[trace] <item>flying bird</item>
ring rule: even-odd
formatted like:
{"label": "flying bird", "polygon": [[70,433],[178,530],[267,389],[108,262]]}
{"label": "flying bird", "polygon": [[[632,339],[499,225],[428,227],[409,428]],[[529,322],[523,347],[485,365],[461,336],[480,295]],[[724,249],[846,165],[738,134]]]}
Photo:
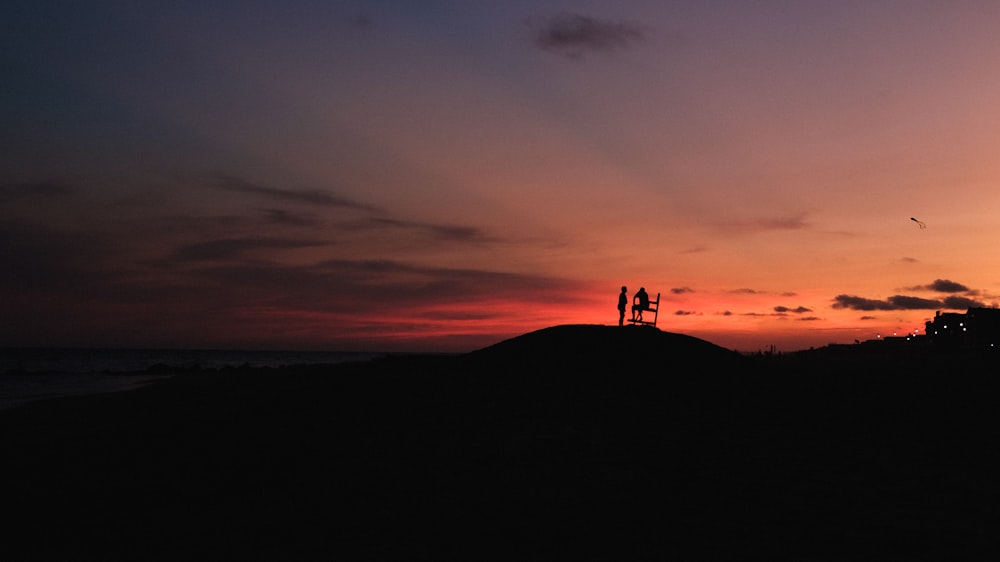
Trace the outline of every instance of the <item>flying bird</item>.
{"label": "flying bird", "polygon": [[916,222],[920,229],[925,229],[926,225],[921,221],[911,216],[910,220]]}

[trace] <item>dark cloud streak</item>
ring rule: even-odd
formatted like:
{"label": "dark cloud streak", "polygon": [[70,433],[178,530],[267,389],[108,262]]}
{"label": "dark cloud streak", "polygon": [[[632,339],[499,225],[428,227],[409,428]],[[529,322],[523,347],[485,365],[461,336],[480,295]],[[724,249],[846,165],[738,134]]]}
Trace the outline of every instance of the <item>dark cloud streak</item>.
{"label": "dark cloud streak", "polygon": [[796,216],[784,216],[752,219],[722,223],[715,225],[719,231],[731,233],[764,232],[796,230],[807,230],[810,226],[803,215]]}
{"label": "dark cloud streak", "polygon": [[543,302],[563,301],[570,302],[569,297],[557,295],[565,293],[566,280],[488,270],[431,267],[387,260],[331,260],[317,265],[314,269],[326,275],[333,275],[344,282],[360,286],[375,286],[392,289],[389,293],[396,295],[411,294],[429,299],[428,302],[443,302],[475,296],[490,296],[497,299],[515,298],[519,300],[530,300],[536,297]]}
{"label": "dark cloud streak", "polygon": [[843,294],[836,296],[834,300],[833,309],[849,309],[865,311],[920,310],[953,309],[957,310],[987,306],[985,304],[971,297],[979,293],[960,283],[945,279],[936,279],[930,284],[911,287],[909,290],[921,290],[934,291],[942,293],[966,293],[965,296],[948,296],[940,300],[904,295],[894,295],[884,300],[863,298],[858,296]]}
{"label": "dark cloud streak", "polygon": [[895,295],[883,300],[871,299],[850,295],[842,294],[835,297],[833,308],[838,309],[850,309],[864,311],[919,310],[952,309],[962,309],[972,307],[981,307],[986,305],[975,300],[963,297],[949,297],[943,300],[929,299],[918,297],[902,295]]}
{"label": "dark cloud streak", "polygon": [[273,224],[289,226],[317,226],[322,222],[311,215],[307,215],[292,213],[288,211],[280,209],[262,209],[261,211],[266,216],[269,223]]}
{"label": "dark cloud streak", "polygon": [[440,240],[465,241],[493,241],[484,235],[482,231],[475,227],[460,225],[439,225],[394,219],[371,217],[366,222],[371,225],[407,229],[414,229],[428,233],[434,238]]}
{"label": "dark cloud streak", "polygon": [[240,193],[259,195],[270,199],[322,206],[327,206],[370,211],[376,210],[372,207],[353,200],[337,196],[323,190],[286,190],[260,185],[230,176],[220,176],[214,185],[217,189]]}
{"label": "dark cloud streak", "polygon": [[988,305],[974,299],[966,297],[954,296],[950,296],[943,299],[943,307],[949,309],[963,309],[985,307]]}
{"label": "dark cloud streak", "polygon": [[564,12],[555,16],[540,20],[532,20],[528,22],[534,34],[534,44],[541,49],[558,53],[573,59],[581,59],[586,52],[607,52],[628,47],[645,39],[645,32],[639,25],[627,22],[617,22],[602,20],[578,14]]}
{"label": "dark cloud streak", "polygon": [[780,313],[789,313],[802,314],[808,312],[812,312],[812,310],[806,307],[800,306],[793,309],[785,306],[775,306],[774,308],[775,312]]}
{"label": "dark cloud streak", "polygon": [[321,246],[323,242],[304,240],[297,240],[270,238],[234,238],[214,240],[182,246],[174,252],[173,259],[183,261],[205,261],[229,259],[243,256],[247,252],[255,250],[265,250],[272,249],[285,250]]}

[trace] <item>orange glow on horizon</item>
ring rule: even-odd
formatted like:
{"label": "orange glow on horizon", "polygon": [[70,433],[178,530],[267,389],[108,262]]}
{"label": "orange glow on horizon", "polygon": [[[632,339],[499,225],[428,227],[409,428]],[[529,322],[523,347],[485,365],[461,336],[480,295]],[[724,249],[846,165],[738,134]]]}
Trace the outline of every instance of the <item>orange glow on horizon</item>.
{"label": "orange glow on horizon", "polygon": [[336,3],[223,18],[200,7],[162,4],[153,18],[122,2],[98,12],[67,3],[57,23],[44,3],[27,3],[8,17],[15,43],[4,89],[14,108],[0,189],[0,219],[5,267],[0,272],[0,313],[17,321],[0,326],[0,345],[240,347],[466,351],[531,331],[562,324],[616,324],[619,286],[662,293],[658,327],[738,350],[794,350],[918,331],[936,312],[1000,304],[1000,260],[993,258],[1000,233],[1000,161],[994,155],[1000,124],[1000,76],[988,63],[1000,56],[995,28],[1000,4],[929,3],[915,11],[884,3],[828,3],[822,10],[803,4],[733,3],[721,11],[705,3],[627,3],[568,7],[592,26],[562,35],[560,13],[540,3],[463,3],[463,10],[416,10],[399,3],[365,3],[365,26]]}

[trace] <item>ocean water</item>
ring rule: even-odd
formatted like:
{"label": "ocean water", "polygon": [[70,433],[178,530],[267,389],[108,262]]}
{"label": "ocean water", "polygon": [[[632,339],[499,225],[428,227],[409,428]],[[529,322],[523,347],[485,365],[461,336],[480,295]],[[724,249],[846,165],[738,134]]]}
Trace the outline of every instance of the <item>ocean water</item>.
{"label": "ocean water", "polygon": [[0,349],[0,410],[36,400],[56,397],[127,390],[170,376],[171,372],[184,371],[215,370],[227,367],[277,367],[301,365],[332,364],[371,360],[387,355],[382,353],[352,352],[241,350],[193,350],[28,348],[24,349]]}

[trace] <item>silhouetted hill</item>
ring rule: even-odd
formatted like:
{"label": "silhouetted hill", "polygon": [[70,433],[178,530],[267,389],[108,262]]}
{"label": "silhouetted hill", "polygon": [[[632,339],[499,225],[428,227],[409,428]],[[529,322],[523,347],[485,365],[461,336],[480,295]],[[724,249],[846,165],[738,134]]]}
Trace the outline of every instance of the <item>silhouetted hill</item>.
{"label": "silhouetted hill", "polygon": [[716,372],[748,365],[747,359],[739,354],[706,341],[686,335],[661,331],[655,327],[633,326],[575,325],[559,325],[524,334],[471,353],[470,358],[484,366],[521,367],[528,369],[535,367],[593,370],[598,368],[619,369],[667,370],[683,364],[688,372]]}
{"label": "silhouetted hill", "polygon": [[10,515],[0,549],[9,560],[566,560],[994,560],[999,551],[992,523],[1000,497],[1000,416],[995,357],[943,354],[924,348],[841,346],[782,356],[746,357],[696,338],[645,327],[566,325],[537,330],[464,355],[393,355],[370,362],[184,373],[136,391],[48,401],[0,411],[5,508]]}

